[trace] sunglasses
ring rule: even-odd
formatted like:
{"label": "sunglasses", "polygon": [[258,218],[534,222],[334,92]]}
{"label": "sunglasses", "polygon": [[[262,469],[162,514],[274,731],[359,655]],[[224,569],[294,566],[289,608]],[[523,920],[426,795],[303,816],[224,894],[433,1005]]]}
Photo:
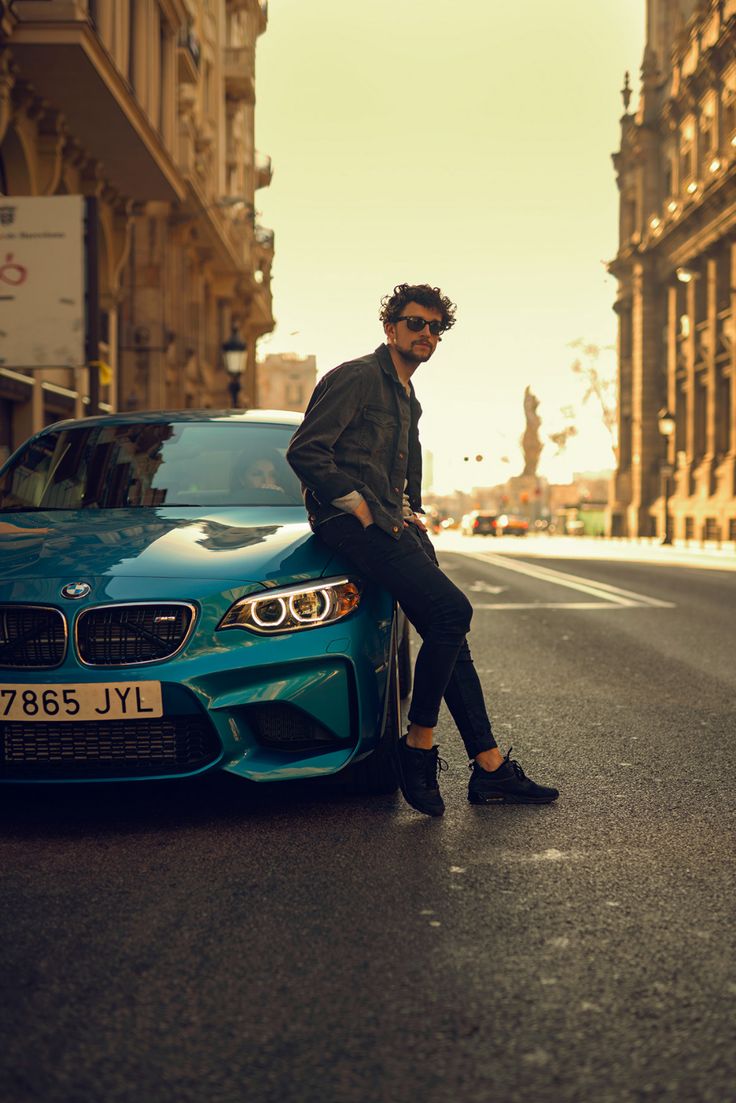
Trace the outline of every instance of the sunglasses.
{"label": "sunglasses", "polygon": [[404,321],[411,332],[418,333],[423,332],[424,328],[428,327],[431,335],[438,336],[443,332],[443,322],[436,320],[429,321],[419,316],[400,316],[395,321]]}

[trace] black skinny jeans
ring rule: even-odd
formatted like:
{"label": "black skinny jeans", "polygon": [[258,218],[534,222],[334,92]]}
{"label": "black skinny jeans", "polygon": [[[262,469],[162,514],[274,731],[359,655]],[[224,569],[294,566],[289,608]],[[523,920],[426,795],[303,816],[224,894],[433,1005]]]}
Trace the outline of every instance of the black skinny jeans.
{"label": "black skinny jeans", "polygon": [[355,517],[347,513],[320,524],[318,534],[331,547],[339,550],[356,565],[361,575],[381,585],[391,593],[423,640],[416,659],[413,691],[408,720],[419,725],[434,728],[437,723],[440,704],[443,696],[463,740],[470,758],[496,746],[481,687],[466,639],[473,609],[467,598],[440,569],[430,538],[414,524],[406,525],[399,540],[394,540],[374,524],[365,529]]}

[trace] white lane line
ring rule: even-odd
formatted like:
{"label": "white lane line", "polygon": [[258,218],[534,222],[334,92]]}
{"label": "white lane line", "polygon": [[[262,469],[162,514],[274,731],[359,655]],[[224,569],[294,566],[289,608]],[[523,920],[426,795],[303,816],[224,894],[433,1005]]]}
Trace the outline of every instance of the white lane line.
{"label": "white lane line", "polygon": [[536,579],[582,592],[616,606],[627,607],[647,606],[661,608],[673,608],[674,604],[585,578],[545,567],[531,565],[490,553],[484,554],[460,551],[456,553],[503,569],[520,573]]}
{"label": "white lane line", "polygon": [[590,602],[580,601],[578,602],[565,602],[493,603],[473,604],[473,611],[495,610],[514,610],[541,609],[580,610],[585,611],[598,610],[607,612],[639,607],[636,603],[630,602],[626,604],[613,604],[609,602]]}

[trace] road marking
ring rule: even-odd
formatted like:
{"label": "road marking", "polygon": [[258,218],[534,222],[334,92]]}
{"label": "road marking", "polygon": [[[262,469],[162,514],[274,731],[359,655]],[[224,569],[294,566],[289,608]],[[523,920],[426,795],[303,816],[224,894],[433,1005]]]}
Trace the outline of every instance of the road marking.
{"label": "road marking", "polygon": [[508,588],[503,586],[495,586],[480,580],[476,580],[470,585],[469,590],[475,592],[482,592],[496,594],[504,593]]}
{"label": "road marking", "polygon": [[597,603],[562,603],[538,602],[518,604],[502,603],[474,606],[478,608],[508,608],[562,608],[583,609],[651,607],[656,608],[675,608],[674,603],[664,601],[590,579],[545,567],[530,564],[489,553],[484,554],[461,551],[454,553],[470,558],[507,570],[523,574],[541,581],[575,590],[600,599]]}
{"label": "road marking", "polygon": [[642,606],[632,602],[625,605],[600,602],[540,602],[515,603],[509,602],[473,604],[473,609],[477,611],[500,610],[537,610],[541,609],[558,610],[604,611],[610,612],[633,608],[641,608]]}

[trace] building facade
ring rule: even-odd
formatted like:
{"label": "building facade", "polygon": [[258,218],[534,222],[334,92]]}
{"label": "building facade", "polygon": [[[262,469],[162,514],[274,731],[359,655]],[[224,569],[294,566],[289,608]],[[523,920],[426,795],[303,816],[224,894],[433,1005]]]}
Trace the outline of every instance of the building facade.
{"label": "building facade", "polygon": [[609,503],[608,532],[613,535],[666,535],[677,540],[736,540],[736,347],[734,325],[736,314],[736,0],[647,0],[647,35],[637,113],[628,113],[631,92],[626,79],[620,150],[613,156],[620,196],[620,238],[617,256],[609,267],[618,280],[619,455]]}
{"label": "building facade", "polygon": [[268,409],[304,412],[316,384],[317,370],[315,355],[300,356],[294,353],[268,354],[257,366],[259,407]]}
{"label": "building facade", "polygon": [[98,359],[70,368],[0,365],[0,456],[17,445],[32,431],[60,417],[101,409],[131,409],[228,406],[228,381],[222,364],[221,345],[236,328],[249,349],[240,393],[242,405],[256,405],[256,341],[273,328],[270,280],[274,233],[256,224],[255,191],[271,182],[271,163],[254,149],[255,49],[268,21],[264,0],[0,0],[0,198],[78,194],[97,200],[97,247],[93,249],[99,294]]}

